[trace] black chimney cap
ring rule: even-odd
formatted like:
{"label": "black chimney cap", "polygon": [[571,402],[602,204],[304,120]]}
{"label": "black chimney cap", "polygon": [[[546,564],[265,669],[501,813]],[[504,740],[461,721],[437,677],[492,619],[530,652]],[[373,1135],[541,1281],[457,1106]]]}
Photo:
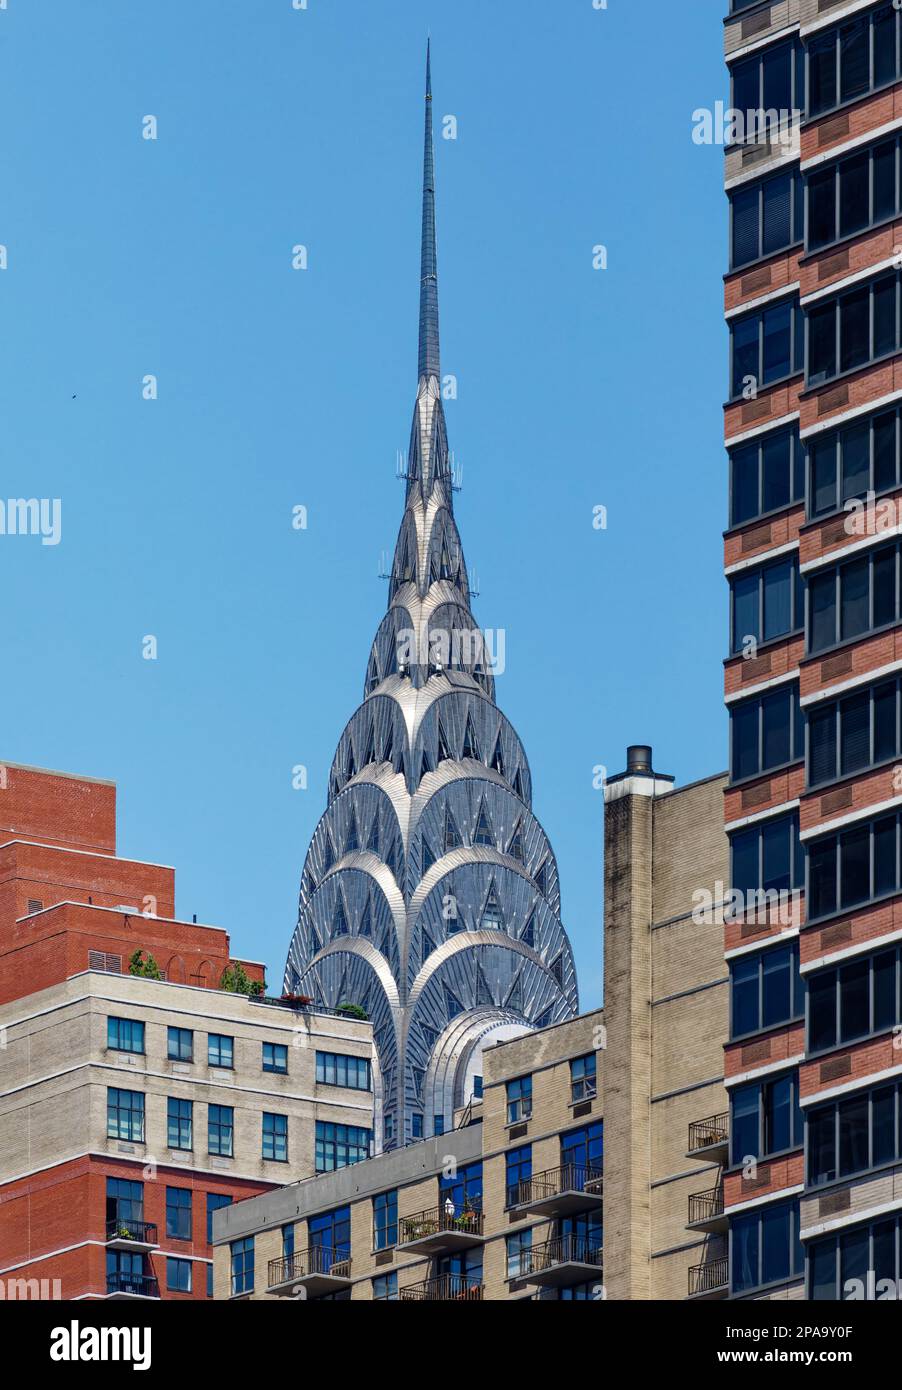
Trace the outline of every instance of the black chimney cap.
{"label": "black chimney cap", "polygon": [[652,747],[648,745],[629,745],[627,749],[627,771],[631,774],[652,774]]}

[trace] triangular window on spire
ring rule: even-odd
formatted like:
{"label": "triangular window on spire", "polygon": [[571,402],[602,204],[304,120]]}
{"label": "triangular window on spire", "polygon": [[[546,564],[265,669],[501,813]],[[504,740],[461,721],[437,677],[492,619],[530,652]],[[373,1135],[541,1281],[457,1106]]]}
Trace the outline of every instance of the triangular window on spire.
{"label": "triangular window on spire", "polygon": [[420,776],[420,780],[432,771],[427,750],[424,749],[421,761]]}
{"label": "triangular window on spire", "polygon": [[349,738],[348,747],[348,752],[346,768],[346,776],[349,781],[356,773],[356,766],[354,752],[353,743]]}
{"label": "triangular window on spire", "polygon": [[481,918],[481,928],[486,929],[497,929],[504,930],[505,923],[494,880],[492,879]]}
{"label": "triangular window on spire", "polygon": [[453,760],[453,756],[450,750],[443,726],[440,719],[438,725],[438,762]]}
{"label": "triangular window on spire", "polygon": [[462,845],[462,840],[452,814],[450,808],[446,807],[445,815],[444,834],[444,849],[446,853]]}
{"label": "triangular window on spire", "polygon": [[392,945],[393,939],[390,925],[387,923],[382,932],[379,947],[381,953],[387,960],[391,961],[392,957]]}
{"label": "triangular window on spire", "polygon": [[493,832],[489,820],[484,801],[480,807],[473,838],[473,844],[489,847],[494,847],[495,843]]}
{"label": "triangular window on spire", "polygon": [[327,829],[325,836],[325,842],[323,854],[323,859],[324,871],[329,871],[335,862],[335,851],[331,836]]}
{"label": "triangular window on spire", "polygon": [[331,932],[331,937],[333,940],[338,937],[349,935],[347,920],[343,904],[341,897],[339,897],[333,914]]}
{"label": "triangular window on spire", "polygon": [[435,857],[427,840],[424,834],[421,841],[421,875],[425,875],[436,861]]}
{"label": "triangular window on spire", "polygon": [[396,770],[406,781],[407,779],[407,767],[405,753],[402,751],[397,763]]}
{"label": "triangular window on spire", "polygon": [[370,659],[367,680],[367,692],[369,693],[378,687],[380,680],[378,665],[375,653],[375,650]]}
{"label": "triangular window on spire", "polygon": [[522,862],[524,858],[523,844],[522,839],[522,822],[518,821],[516,825],[507,851],[508,855]]}
{"label": "triangular window on spire", "polygon": [[559,985],[563,987],[563,954],[559,954],[550,965],[550,972]]}
{"label": "triangular window on spire", "polygon": [[351,809],[347,837],[345,847],[345,854],[350,853],[359,849],[359,839],[357,822],[353,807]]}
{"label": "triangular window on spire", "polygon": [[553,1014],[553,1005],[542,1012],[534,1022],[533,1027],[537,1030],[547,1027],[552,1022]]}
{"label": "triangular window on spire", "polygon": [[478,745],[470,714],[468,713],[467,717],[462,755],[463,758],[470,758],[475,760],[479,760],[480,756]]}
{"label": "triangular window on spire", "polygon": [[361,765],[363,767],[367,766],[375,762],[375,737],[373,725],[371,723],[368,733],[365,750]]}
{"label": "triangular window on spire", "polygon": [[309,936],[312,953],[316,954],[322,949],[322,945],[319,936],[311,922],[309,928]]}
{"label": "triangular window on spire", "polygon": [[504,1002],[505,1007],[517,1012],[522,1012],[523,1004],[522,975],[522,968],[517,973],[506,998]]}
{"label": "triangular window on spire", "polygon": [[393,727],[390,723],[382,752],[382,762],[391,762],[393,759]]}
{"label": "triangular window on spire", "polygon": [[532,911],[520,936],[521,943],[533,948],[535,947],[535,910]]}
{"label": "triangular window on spire", "polygon": [[524,800],[523,785],[520,769],[518,765],[514,778],[513,787],[516,795],[522,800]]}
{"label": "triangular window on spire", "polygon": [[421,960],[424,964],[435,948],[434,943],[429,933],[423,928],[421,935]]}
{"label": "triangular window on spire", "polygon": [[442,580],[450,580],[452,577],[452,566],[447,544],[447,536],[443,535],[441,558],[440,576]]}
{"label": "triangular window on spire", "polygon": [[412,1067],[411,1074],[414,1085],[415,1094],[417,1101],[422,1101],[423,1089],[426,1071],[420,1068]]}
{"label": "triangular window on spire", "polygon": [[401,577],[404,582],[409,582],[413,577],[413,568],[410,556],[409,538],[405,537],[402,563],[401,568]]}
{"label": "triangular window on spire", "polygon": [[364,907],[358,930],[360,936],[371,938],[372,934],[371,905],[369,897],[368,897]]}
{"label": "triangular window on spire", "polygon": [[437,582],[439,575],[439,571],[436,559],[435,551],[433,549],[430,560],[429,580],[430,584]]}
{"label": "triangular window on spire", "polygon": [[397,861],[393,837],[386,852],[384,862],[394,876],[397,877]]}
{"label": "triangular window on spire", "polygon": [[504,777],[505,770],[503,760],[501,732],[499,731],[491,761],[490,767]]}
{"label": "triangular window on spire", "polygon": [[534,880],[536,884],[543,896],[547,894],[547,867],[548,861],[547,859],[539,866],[534,875]]}
{"label": "triangular window on spire", "polygon": [[475,1001],[477,1006],[495,1006],[495,1001],[482,967],[477,960],[475,968],[476,983],[475,986]]}
{"label": "triangular window on spire", "polygon": [[367,849],[378,856],[380,850],[380,837],[379,812],[377,808],[374,814],[367,845]]}
{"label": "triangular window on spire", "polygon": [[430,1053],[438,1040],[439,1034],[437,1030],[425,1024],[422,1024],[420,1030],[425,1046]]}
{"label": "triangular window on spire", "polygon": [[446,985],[444,988],[446,1011],[446,1018],[450,1021],[464,1011],[463,1005],[454,993]]}

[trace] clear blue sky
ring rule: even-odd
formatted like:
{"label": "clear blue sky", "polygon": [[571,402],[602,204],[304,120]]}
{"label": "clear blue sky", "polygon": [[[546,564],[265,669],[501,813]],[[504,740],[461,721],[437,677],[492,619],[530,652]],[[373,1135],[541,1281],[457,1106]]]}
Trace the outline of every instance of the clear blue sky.
{"label": "clear blue sky", "polygon": [[[0,235],[10,262],[0,277],[0,496],[62,498],[62,543],[0,536],[2,758],[115,779],[119,787],[120,853],[176,866],[178,912],[229,929],[236,953],[268,961],[270,985],[279,987],[306,846],[324,805],[332,752],[362,692],[369,647],[387,600],[378,557],[393,547],[403,504],[394,451],[406,447],[415,388],[424,41],[431,28],[436,117],[457,116],[458,140],[436,142],[443,369],[459,377],[459,399],[446,406],[451,442],[465,473],[456,508],[468,562],[480,575],[479,622],[506,630],[507,666],[496,691],[531,758],[535,808],[555,846],[584,1007],[601,1002],[602,792],[593,789],[593,767],[621,771],[627,742],[653,742],[657,766],[688,782],[727,764],[721,674],[728,618],[719,540],[727,516],[721,409],[726,377],[721,280],[727,257],[721,150],[692,143],[692,111],[725,96],[720,0],[646,6],[620,0],[597,12],[589,0],[309,0],[306,12],[284,0],[12,0],[0,16]],[[291,269],[291,247],[309,247],[309,270]],[[308,766],[308,791],[292,790],[292,767]],[[159,399],[142,400],[142,378],[157,375]],[[293,506],[308,507],[308,530],[291,529]],[[593,270],[594,245],[608,246],[609,270]],[[157,116],[158,140],[141,139],[143,116]],[[142,659],[144,635],[158,638],[158,660]],[[595,505],[608,508],[607,531],[592,529]]]}

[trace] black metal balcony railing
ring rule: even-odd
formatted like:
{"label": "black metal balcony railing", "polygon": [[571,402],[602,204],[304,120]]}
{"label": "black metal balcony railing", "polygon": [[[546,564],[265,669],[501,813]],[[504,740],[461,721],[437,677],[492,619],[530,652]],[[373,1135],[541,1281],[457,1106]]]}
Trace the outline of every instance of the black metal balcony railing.
{"label": "black metal balcony railing", "polygon": [[724,1112],[702,1120],[690,1123],[688,1149],[690,1153],[716,1145],[721,1145],[727,1143],[729,1138],[729,1112]]}
{"label": "black metal balcony railing", "polygon": [[568,1192],[583,1192],[593,1196],[601,1196],[603,1188],[603,1166],[585,1165],[569,1163],[557,1168],[542,1171],[507,1188],[507,1206],[513,1206],[547,1200]]}
{"label": "black metal balcony railing", "polygon": [[135,1275],[122,1272],[108,1272],[107,1277],[107,1294],[129,1294],[152,1298],[159,1298],[159,1289],[157,1279],[149,1275]]}
{"label": "black metal balcony railing", "polygon": [[524,1278],[535,1276],[562,1264],[574,1263],[601,1268],[603,1263],[603,1248],[581,1237],[569,1233],[520,1251],[518,1271],[509,1269],[509,1277]]}
{"label": "black metal balcony railing", "polygon": [[484,1288],[481,1282],[467,1276],[446,1274],[423,1282],[401,1287],[398,1292],[400,1301],[482,1301],[484,1296]]}
{"label": "black metal balcony railing", "polygon": [[724,1193],[722,1184],[714,1188],[698,1193],[689,1195],[689,1208],[688,1225],[709,1220],[724,1215]]}
{"label": "black metal balcony railing", "polygon": [[128,1240],[136,1243],[149,1244],[153,1245],[157,1244],[157,1225],[153,1223],[116,1218],[106,1222],[106,1240],[110,1241],[115,1239]]}
{"label": "black metal balcony railing", "polygon": [[443,1205],[405,1218],[401,1218],[399,1224],[399,1243],[403,1244],[436,1235],[445,1232],[456,1232],[481,1236],[483,1232],[483,1212],[478,1206],[467,1207],[458,1212],[447,1212]]}
{"label": "black metal balcony railing", "polygon": [[713,1292],[725,1287],[728,1281],[729,1273],[729,1261],[727,1255],[721,1255],[688,1269],[688,1290],[689,1296],[696,1296]]}
{"label": "black metal balcony railing", "polygon": [[285,1283],[314,1275],[328,1276],[337,1279],[350,1279],[351,1258],[347,1247],[335,1249],[322,1246],[315,1246],[286,1257],[270,1260],[268,1267],[268,1284],[270,1288]]}

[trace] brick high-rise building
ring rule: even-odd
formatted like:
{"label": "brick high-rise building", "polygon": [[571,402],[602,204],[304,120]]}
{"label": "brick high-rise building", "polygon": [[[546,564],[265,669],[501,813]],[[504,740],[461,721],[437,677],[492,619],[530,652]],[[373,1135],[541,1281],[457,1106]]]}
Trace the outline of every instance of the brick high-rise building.
{"label": "brick high-rise building", "polygon": [[[378,1084],[370,1023],[262,996],[263,966],[232,959],[224,930],[176,919],[174,870],[116,856],[115,787],[107,782],[5,764],[0,765],[0,1281],[6,1298],[204,1298],[212,1293],[211,1222],[216,1208],[370,1153],[374,1130],[374,1084]],[[257,996],[227,989],[240,967]]]}
{"label": "brick high-rise building", "polygon": [[729,399],[725,411],[731,482],[725,560],[731,591],[731,645],[726,665],[726,696],[731,718],[731,782],[725,798],[734,890],[770,894],[771,902],[756,912],[746,899],[724,933],[731,978],[731,1031],[725,1068],[732,1112],[723,1197],[730,1228],[730,1295],[745,1298],[839,1298],[899,1275],[901,1198],[895,1188],[902,1141],[898,1112],[902,1057],[893,1040],[900,1021],[900,656],[899,525],[902,377],[900,299],[902,79],[902,14],[890,0],[734,0],[725,33],[734,108],[743,118],[726,153],[726,185],[731,207],[730,264],[725,293],[731,348]]}

